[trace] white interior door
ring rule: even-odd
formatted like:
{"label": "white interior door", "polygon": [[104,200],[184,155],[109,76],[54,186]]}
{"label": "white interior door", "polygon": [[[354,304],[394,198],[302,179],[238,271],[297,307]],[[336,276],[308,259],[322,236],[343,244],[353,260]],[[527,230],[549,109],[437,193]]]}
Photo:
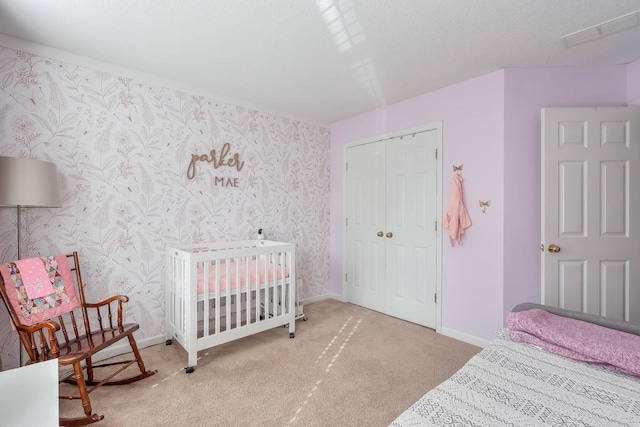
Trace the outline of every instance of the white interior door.
{"label": "white interior door", "polygon": [[347,147],[346,194],[346,273],[345,288],[347,301],[435,329],[437,316],[435,297],[437,283],[438,249],[438,234],[436,228],[438,209],[438,169],[436,150],[440,142],[439,130],[431,130],[380,141]]}
{"label": "white interior door", "polygon": [[542,110],[542,233],[543,249],[542,300],[544,304],[640,323],[640,107],[622,108],[546,108]]}
{"label": "white interior door", "polygon": [[372,143],[354,146],[347,149],[346,192],[347,215],[346,278],[349,286],[345,286],[347,301],[378,311],[384,311],[385,267],[385,241],[383,235],[386,218],[385,193],[386,189],[385,160],[385,145],[384,140]]}

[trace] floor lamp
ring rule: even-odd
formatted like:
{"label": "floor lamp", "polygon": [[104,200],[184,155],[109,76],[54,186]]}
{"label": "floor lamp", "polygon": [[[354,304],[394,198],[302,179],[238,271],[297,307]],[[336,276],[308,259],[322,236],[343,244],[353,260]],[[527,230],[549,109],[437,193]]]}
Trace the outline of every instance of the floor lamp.
{"label": "floor lamp", "polygon": [[[62,207],[62,201],[58,187],[56,167],[53,163],[28,158],[0,157],[0,207],[15,207],[17,212],[17,259],[22,259],[21,245],[22,241],[21,234],[22,225],[21,212],[24,208],[37,207]],[[22,346],[19,350],[20,367],[23,363]]]}

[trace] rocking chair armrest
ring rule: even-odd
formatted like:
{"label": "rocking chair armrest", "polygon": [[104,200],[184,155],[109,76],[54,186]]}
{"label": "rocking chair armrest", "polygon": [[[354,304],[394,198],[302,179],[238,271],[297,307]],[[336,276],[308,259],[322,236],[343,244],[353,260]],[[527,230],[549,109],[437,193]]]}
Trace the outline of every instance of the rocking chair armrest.
{"label": "rocking chair armrest", "polygon": [[16,328],[19,332],[24,332],[30,334],[32,334],[42,329],[48,329],[51,334],[55,334],[56,331],[60,330],[60,325],[56,322],[52,320],[47,320],[34,325],[29,326],[23,325],[17,325]]}
{"label": "rocking chair armrest", "polygon": [[20,339],[23,345],[26,350],[30,360],[28,363],[33,363],[59,357],[59,344],[56,332],[61,329],[58,322],[51,320],[47,320],[31,326],[21,325],[17,325],[16,328],[20,334]]}
{"label": "rocking chair armrest", "polygon": [[[86,309],[95,309],[97,314],[97,321],[101,330],[108,325],[108,327],[113,327],[115,326],[122,327],[123,323],[123,304],[129,301],[129,297],[122,295],[116,295],[97,303],[86,303],[82,306]],[[88,322],[87,324],[88,329],[92,329]]]}
{"label": "rocking chair armrest", "polygon": [[96,303],[85,303],[84,306],[88,308],[98,308],[109,304],[115,301],[118,301],[122,303],[125,303],[129,301],[129,297],[122,295],[117,295]]}

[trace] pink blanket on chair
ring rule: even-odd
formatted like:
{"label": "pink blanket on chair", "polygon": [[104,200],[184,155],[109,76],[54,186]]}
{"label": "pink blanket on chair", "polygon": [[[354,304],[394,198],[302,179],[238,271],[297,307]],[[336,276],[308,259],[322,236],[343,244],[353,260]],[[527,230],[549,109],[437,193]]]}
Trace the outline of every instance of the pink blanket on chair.
{"label": "pink blanket on chair", "polygon": [[[284,278],[289,276],[289,268],[272,263],[257,262],[254,260],[248,261],[244,261],[238,262],[232,261],[228,263],[220,263],[219,282],[219,292],[226,291],[229,284],[232,289],[236,289],[239,283],[242,288],[250,285],[254,290],[258,284],[263,284]],[[212,263],[209,267],[209,292],[216,293],[216,265]],[[198,294],[204,294],[204,265],[199,265],[197,270],[198,274],[197,282],[198,290]],[[256,263],[258,271],[256,273]]]}
{"label": "pink blanket on chair", "polygon": [[54,292],[41,294],[36,297],[30,297],[25,285],[17,262],[0,263],[0,273],[4,280],[5,289],[9,299],[8,303],[12,304],[21,324],[30,326],[74,310],[80,306],[80,301],[76,292],[71,270],[66,255],[57,255],[53,256],[35,258],[43,267]]}
{"label": "pink blanket on chair", "polygon": [[540,309],[533,309],[525,311],[508,313],[507,324],[513,341],[529,343],[566,357],[586,362],[611,365],[634,375],[640,376],[640,336],[623,332],[586,322],[556,315]]}

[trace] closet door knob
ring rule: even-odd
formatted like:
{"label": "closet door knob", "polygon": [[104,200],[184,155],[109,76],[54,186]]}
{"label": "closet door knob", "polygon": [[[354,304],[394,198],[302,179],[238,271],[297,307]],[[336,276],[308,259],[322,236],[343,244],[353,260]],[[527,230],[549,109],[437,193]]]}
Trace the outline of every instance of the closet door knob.
{"label": "closet door knob", "polygon": [[393,237],[393,233],[391,232],[387,232],[386,235],[387,238],[391,238]]}
{"label": "closet door knob", "polygon": [[383,231],[379,231],[378,233],[377,231],[377,236],[379,237],[383,237],[384,234]]}

